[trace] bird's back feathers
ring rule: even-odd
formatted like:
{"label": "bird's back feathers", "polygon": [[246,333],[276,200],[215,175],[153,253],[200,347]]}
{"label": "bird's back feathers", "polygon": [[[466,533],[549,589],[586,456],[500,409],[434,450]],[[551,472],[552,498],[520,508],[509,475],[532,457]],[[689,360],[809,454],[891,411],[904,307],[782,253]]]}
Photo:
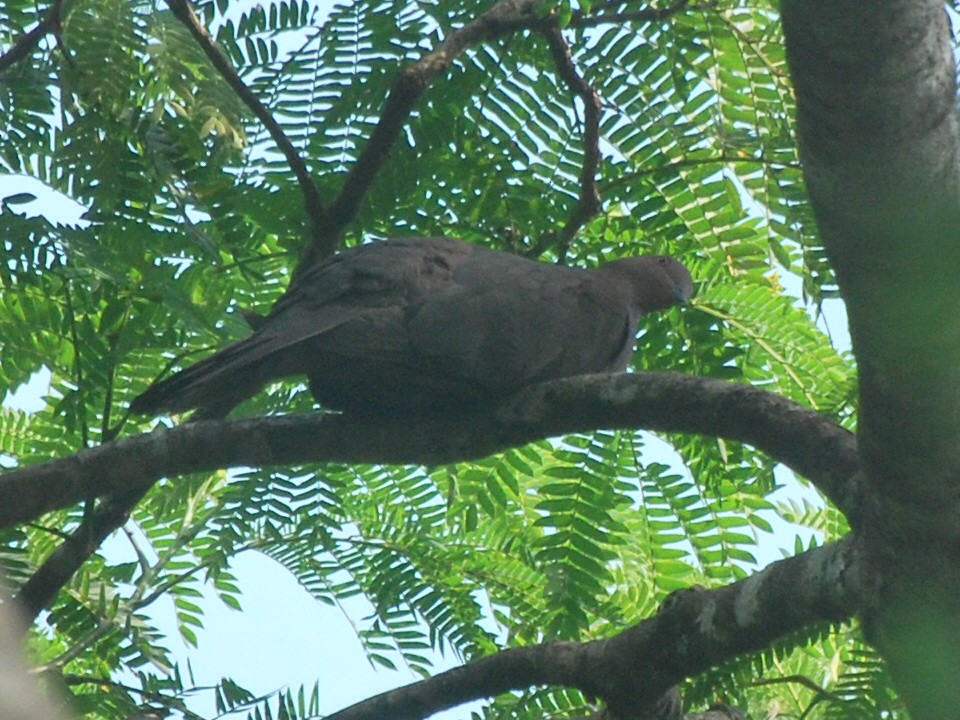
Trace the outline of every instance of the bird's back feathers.
{"label": "bird's back feathers", "polygon": [[251,323],[254,333],[148,389],[131,404],[132,411],[152,414],[200,407],[206,417],[223,415],[275,378],[307,374],[315,398],[331,408],[362,412],[464,406],[503,396],[537,381],[592,372],[623,371],[629,361],[638,319],[649,310],[666,308],[688,299],[693,289],[688,271],[679,262],[664,256],[632,257],[589,270],[544,264],[448,238],[401,238],[347,249],[312,268],[293,284],[268,315]]}

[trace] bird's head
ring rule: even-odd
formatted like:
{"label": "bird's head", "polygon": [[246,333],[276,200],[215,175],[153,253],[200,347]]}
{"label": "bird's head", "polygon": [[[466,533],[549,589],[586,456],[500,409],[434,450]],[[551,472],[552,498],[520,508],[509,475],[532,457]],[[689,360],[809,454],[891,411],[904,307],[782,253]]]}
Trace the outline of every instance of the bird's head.
{"label": "bird's head", "polygon": [[674,258],[664,255],[648,255],[638,257],[622,258],[603,265],[599,270],[618,278],[619,282],[629,286],[634,309],[641,315],[654,310],[663,310],[689,301],[695,293],[692,278],[686,267]]}

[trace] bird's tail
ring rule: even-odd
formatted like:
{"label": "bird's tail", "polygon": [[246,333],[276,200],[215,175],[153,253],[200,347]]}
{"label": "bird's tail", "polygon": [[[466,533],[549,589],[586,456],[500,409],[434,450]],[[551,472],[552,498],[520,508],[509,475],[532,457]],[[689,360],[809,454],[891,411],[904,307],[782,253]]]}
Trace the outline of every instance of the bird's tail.
{"label": "bird's tail", "polygon": [[130,411],[137,414],[155,415],[165,412],[180,412],[196,408],[201,410],[203,417],[223,417],[244,399],[258,392],[268,379],[262,370],[264,355],[260,350],[261,340],[256,334],[225,347],[219,351],[170,377],[154,384],[131,402]]}

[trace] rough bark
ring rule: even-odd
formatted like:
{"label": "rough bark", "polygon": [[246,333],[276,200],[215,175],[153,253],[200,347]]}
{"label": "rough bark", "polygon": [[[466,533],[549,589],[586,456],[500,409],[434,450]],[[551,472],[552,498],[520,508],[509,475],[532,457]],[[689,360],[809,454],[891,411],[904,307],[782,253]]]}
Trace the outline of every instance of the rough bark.
{"label": "rough bark", "polygon": [[715,435],[751,444],[808,478],[852,518],[858,506],[856,479],[858,468],[854,436],[823,416],[776,395],[751,386],[673,373],[642,373],[584,376],[533,386],[482,413],[445,415],[358,417],[316,414],[243,420],[198,422],[126,438],[61,459],[0,474],[0,528],[35,518],[44,512],[92,498],[126,493],[149,486],[159,478],[240,465],[263,466],[323,461],[400,463],[434,465],[484,456],[538,439],[599,428],[634,428]]}
{"label": "rough bark", "polygon": [[672,685],[719,662],[745,652],[759,650],[788,633],[817,623],[843,621],[856,611],[859,595],[856,548],[850,538],[833,545],[816,549],[773,564],[745,580],[711,591],[699,588],[680,591],[668,597],[658,614],[615,636],[586,643],[562,642],[508,649],[419,682],[378,695],[328,716],[328,720],[419,720],[437,712],[473,700],[535,685],[553,684],[574,687],[605,701],[609,719],[636,720],[650,717],[650,710]]}
{"label": "rough bark", "polygon": [[885,656],[914,719],[960,717],[960,613],[955,599],[960,595],[960,345],[960,185],[955,70],[943,2],[894,0],[875,2],[784,0],[782,10],[791,73],[796,88],[800,148],[810,199],[849,314],[852,340],[860,371],[859,447],[863,470],[864,620],[868,635]]}

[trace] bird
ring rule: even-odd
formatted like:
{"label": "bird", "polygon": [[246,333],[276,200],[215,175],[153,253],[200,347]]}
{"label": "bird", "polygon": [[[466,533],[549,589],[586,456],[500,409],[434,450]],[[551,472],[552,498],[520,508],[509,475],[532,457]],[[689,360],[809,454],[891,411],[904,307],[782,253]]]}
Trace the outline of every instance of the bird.
{"label": "bird", "polygon": [[192,418],[221,418],[272,382],[285,377],[306,375],[312,395],[324,408],[350,413],[460,411],[496,401],[538,382],[584,374],[626,371],[632,356],[641,317],[687,302],[693,294],[692,276],[682,263],[668,255],[647,255],[615,259],[592,270],[538,262],[517,255],[442,236],[392,238],[347,248],[321,261],[297,278],[266,316],[246,314],[253,334],[150,386],[130,404],[131,412],[150,415],[198,410]]}

